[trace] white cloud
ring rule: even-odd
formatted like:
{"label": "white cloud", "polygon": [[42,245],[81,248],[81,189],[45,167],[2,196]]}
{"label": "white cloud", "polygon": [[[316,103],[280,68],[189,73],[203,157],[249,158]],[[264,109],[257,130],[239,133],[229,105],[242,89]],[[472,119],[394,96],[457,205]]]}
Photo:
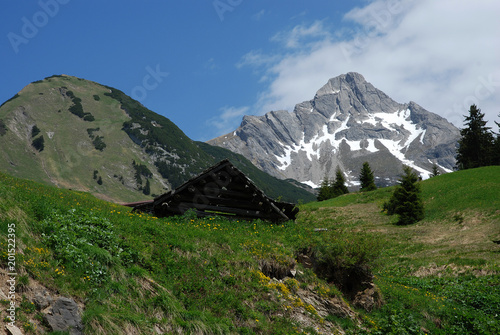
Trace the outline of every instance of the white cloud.
{"label": "white cloud", "polygon": [[362,8],[356,7],[344,15],[344,20],[348,21],[352,21],[360,24],[365,32],[369,31],[371,33],[382,33],[387,32],[397,25],[402,17],[400,14],[404,12],[408,12],[417,0],[390,0],[388,1],[374,1]]}
{"label": "white cloud", "polygon": [[279,55],[268,55],[264,54],[261,50],[252,50],[243,56],[239,62],[236,65],[237,68],[240,68],[244,66],[250,66],[255,68],[259,68],[263,66],[268,67],[272,65],[281,60],[281,56],[280,58]]}
{"label": "white cloud", "polygon": [[210,71],[216,71],[214,70],[218,69],[218,65],[216,63],[214,58],[211,58],[205,62],[204,65],[204,69]]}
{"label": "white cloud", "polygon": [[266,14],[266,9],[265,11],[264,9],[260,11],[252,16],[252,19],[256,21],[260,21],[265,14]]}
{"label": "white cloud", "polygon": [[234,126],[236,122],[240,121],[243,116],[249,112],[249,106],[237,107],[230,106],[226,106],[220,109],[221,113],[217,116],[210,119],[206,121],[208,125],[216,128],[216,131],[211,132],[217,134],[222,135],[234,130]]}
{"label": "white cloud", "polygon": [[290,20],[294,20],[298,19],[307,15],[307,11],[303,11],[291,17]]}
{"label": "white cloud", "polygon": [[262,114],[271,110],[285,109],[292,110],[296,103],[312,99],[316,91],[332,77],[351,71],[360,72],[371,83],[399,102],[415,101],[430,111],[442,115],[457,126],[462,127],[463,117],[472,103],[476,103],[496,130],[493,120],[497,120],[500,112],[500,40],[498,33],[500,29],[500,2],[493,0],[466,1],[462,0],[411,0],[407,1],[377,0],[362,8],[355,8],[345,15],[343,21],[351,24],[330,32],[321,20],[308,25],[299,25],[287,32],[281,32],[273,36],[271,40],[284,44],[287,48],[284,53],[273,54],[251,51],[239,61],[239,66],[263,67],[266,71],[261,77],[268,79],[258,101],[250,111],[256,114]]}
{"label": "white cloud", "polygon": [[325,30],[321,21],[317,21],[310,25],[300,25],[296,26],[290,31],[286,31],[280,32],[274,35],[271,39],[271,41],[281,42],[288,48],[292,49],[297,48],[303,48],[305,44],[310,44],[312,39],[317,38],[329,38],[329,32]]}

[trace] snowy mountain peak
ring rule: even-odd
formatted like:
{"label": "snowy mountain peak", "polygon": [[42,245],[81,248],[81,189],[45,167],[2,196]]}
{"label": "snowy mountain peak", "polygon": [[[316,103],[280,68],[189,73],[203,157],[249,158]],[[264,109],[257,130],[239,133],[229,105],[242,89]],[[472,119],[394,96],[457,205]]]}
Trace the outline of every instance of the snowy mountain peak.
{"label": "snowy mountain peak", "polygon": [[262,116],[245,117],[241,125],[234,133],[211,140],[210,144],[222,146],[244,155],[264,171],[281,178],[292,178],[314,187],[318,186],[326,175],[332,178],[338,165],[347,175],[347,180],[352,186],[359,185],[358,176],[363,162],[368,161],[374,171],[377,183],[381,186],[390,185],[396,182],[401,171],[402,164],[408,165],[417,171],[424,178],[428,178],[433,164],[437,164],[443,171],[450,171],[455,164],[455,147],[459,134],[458,129],[441,117],[427,111],[414,102],[403,104],[398,103],[366,81],[362,75],[352,72],[330,79],[324,86],[318,90],[313,100],[297,104],[292,113],[285,111],[270,112]]}
{"label": "snowy mountain peak", "polygon": [[316,96],[317,97],[324,95],[331,94],[336,94],[340,93],[341,89],[344,87],[348,87],[350,88],[354,86],[361,85],[367,83],[363,76],[361,74],[354,72],[349,72],[349,73],[332,78],[321,88],[317,91]]}

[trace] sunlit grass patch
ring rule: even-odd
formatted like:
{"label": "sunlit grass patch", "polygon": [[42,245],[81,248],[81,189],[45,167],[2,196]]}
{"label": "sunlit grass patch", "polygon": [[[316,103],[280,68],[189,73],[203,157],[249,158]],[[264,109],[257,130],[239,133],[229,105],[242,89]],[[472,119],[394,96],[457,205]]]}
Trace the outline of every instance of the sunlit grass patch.
{"label": "sunlit grass patch", "polygon": [[[8,177],[0,173],[0,222],[12,220],[19,224],[20,246],[17,258],[26,288],[34,281],[85,302],[84,322],[89,333],[119,334],[125,329],[138,333],[153,333],[157,328],[166,333],[227,333],[296,334],[335,333],[335,325],[342,326],[348,334],[400,334],[498,333],[499,279],[498,246],[491,241],[498,215],[479,198],[480,204],[469,201],[468,208],[457,210],[452,202],[440,201],[442,217],[432,216],[418,224],[406,227],[395,227],[380,210],[380,204],[390,196],[390,191],[382,189],[362,194],[352,194],[326,202],[302,205],[297,221],[277,225],[259,220],[251,222],[215,217],[200,219],[188,215],[168,218],[158,218],[99,200],[86,193],[66,191]],[[328,276],[319,276],[318,268],[353,267],[368,263],[386,304],[370,313],[359,310],[353,319],[330,315],[314,301],[349,301]],[[6,238],[0,233],[0,264],[6,263]],[[297,261],[300,254],[315,256],[310,268]],[[427,192],[425,200],[431,210],[435,204],[436,194]],[[432,187],[446,194],[444,187],[437,178]],[[26,317],[26,330],[31,327]]]}

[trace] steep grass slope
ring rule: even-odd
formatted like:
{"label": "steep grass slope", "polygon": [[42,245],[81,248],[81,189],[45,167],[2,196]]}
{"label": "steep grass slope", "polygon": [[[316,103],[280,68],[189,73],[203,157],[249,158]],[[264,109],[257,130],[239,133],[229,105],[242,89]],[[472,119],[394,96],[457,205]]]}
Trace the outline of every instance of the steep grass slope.
{"label": "steep grass slope", "polygon": [[243,172],[255,174],[257,186],[265,187],[271,197],[283,196],[284,200],[296,203],[300,198],[307,202],[314,198],[312,194],[283,181],[267,176],[247,162],[239,164],[244,158],[223,149],[212,149],[208,145],[198,143],[190,139],[173,123],[167,118],[151,111],[119,90],[86,80],[64,75],[56,75],[30,84],[13,97],[0,106],[0,170],[11,175],[44,183],[91,193],[101,198],[118,202],[127,202],[145,200],[155,195],[159,195],[181,184],[224,158],[232,157]]}
{"label": "steep grass slope", "polygon": [[[13,175],[28,179],[55,185],[59,187],[91,192],[104,198],[125,201],[141,200],[147,196],[139,189],[142,185],[138,185],[133,166],[134,161],[145,166],[153,173],[150,179],[150,193],[159,194],[170,186],[168,180],[163,179],[140,146],[134,143],[122,129],[124,122],[131,120],[130,116],[121,108],[119,102],[108,96],[110,90],[100,84],[68,76],[54,76],[28,85],[13,99],[3,105],[0,115],[7,127],[6,133],[0,137],[2,144],[0,170]],[[37,150],[32,144],[34,140],[43,138],[43,150]],[[99,137],[105,147],[93,145],[95,137]],[[41,131],[34,136],[33,130],[35,126]],[[77,108],[70,109],[75,106],[80,106],[81,110]],[[100,176],[102,184],[97,183]]]}
{"label": "steep grass slope", "polygon": [[[329,201],[303,205],[297,221],[279,225],[258,221],[240,222],[216,218],[200,220],[189,216],[161,219],[141,214],[130,213],[129,209],[101,201],[88,194],[54,188],[0,174],[0,263],[5,274],[8,257],[6,252],[8,225],[14,223],[16,227],[17,301],[18,326],[32,334],[40,332],[42,313],[31,306],[31,299],[42,284],[53,295],[71,296],[84,307],[83,320],[87,334],[130,334],[135,333],[200,334],[497,334],[500,330],[500,275],[499,246],[491,241],[498,239],[500,217],[497,190],[500,185],[500,167],[489,167],[436,177],[421,183],[427,214],[426,219],[412,226],[403,227],[392,225],[394,219],[381,212],[381,205],[391,194],[391,188],[360,194],[349,194]],[[306,254],[325,267],[361,268],[370,264],[375,275],[374,281],[385,303],[369,312],[355,308],[351,298],[319,272],[300,259]]]}
{"label": "steep grass slope", "polygon": [[382,204],[390,198],[393,188],[385,188],[363,194],[349,194],[335,199],[303,206],[301,220],[305,224],[321,225],[331,230],[332,236],[339,232],[366,233],[377,239],[383,246],[375,268],[376,282],[383,294],[387,305],[365,316],[373,326],[371,334],[497,334],[500,330],[500,247],[497,243],[500,239],[500,166],[493,166],[441,175],[422,182],[421,186],[426,215],[425,219],[412,226],[394,226],[395,219],[381,212]]}
{"label": "steep grass slope", "polygon": [[[17,244],[16,252],[17,292],[17,325],[29,333],[38,333],[44,329],[43,312],[33,308],[34,296],[46,289],[53,298],[62,296],[74,298],[83,308],[83,320],[87,334],[129,334],[136,333],[195,334],[259,333],[266,334],[286,334],[315,333],[319,328],[325,333],[335,332],[338,326],[324,319],[330,312],[337,311],[358,320],[334,287],[317,278],[311,271],[304,271],[282,281],[272,280],[260,269],[265,263],[277,271],[286,273],[295,266],[294,253],[296,243],[300,243],[295,224],[274,225],[264,222],[241,222],[215,218],[201,220],[188,216],[166,219],[160,219],[146,215],[131,213],[130,209],[102,201],[86,193],[64,190],[0,174],[0,257],[2,284],[7,280],[8,253],[7,226],[14,224]],[[4,319],[8,313],[4,309],[0,317]]]}

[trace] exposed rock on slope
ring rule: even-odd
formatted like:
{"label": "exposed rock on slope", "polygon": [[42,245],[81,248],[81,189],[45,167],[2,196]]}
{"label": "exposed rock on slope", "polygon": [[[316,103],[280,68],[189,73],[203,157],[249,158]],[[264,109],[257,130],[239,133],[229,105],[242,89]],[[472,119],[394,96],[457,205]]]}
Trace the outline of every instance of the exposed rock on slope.
{"label": "exposed rock on slope", "polygon": [[140,201],[173,189],[222,159],[228,158],[246,174],[250,174],[257,185],[271,197],[283,196],[286,201],[295,202],[299,199],[309,200],[310,193],[263,173],[244,158],[227,150],[191,140],[169,119],[148,109],[119,90],[83,79],[64,75],[56,75],[30,84],[13,97],[0,106],[0,171],[14,176],[90,193],[107,200],[119,202]]}
{"label": "exposed rock on slope", "polygon": [[351,186],[359,185],[358,178],[363,161],[369,161],[379,186],[395,184],[403,164],[409,165],[426,178],[431,174],[433,164],[437,164],[442,171],[449,171],[455,166],[455,149],[460,131],[445,119],[426,110],[414,102],[403,104],[398,103],[366,81],[363,76],[357,73],[349,73],[331,79],[317,92],[313,100],[303,102],[296,105],[292,113],[285,111],[273,111],[261,116],[245,116],[239,128],[233,132],[209,141],[209,144],[220,146],[242,154],[264,171],[279,178],[292,178],[312,186],[318,186],[325,176],[333,177],[337,166],[347,173],[347,179]]}

